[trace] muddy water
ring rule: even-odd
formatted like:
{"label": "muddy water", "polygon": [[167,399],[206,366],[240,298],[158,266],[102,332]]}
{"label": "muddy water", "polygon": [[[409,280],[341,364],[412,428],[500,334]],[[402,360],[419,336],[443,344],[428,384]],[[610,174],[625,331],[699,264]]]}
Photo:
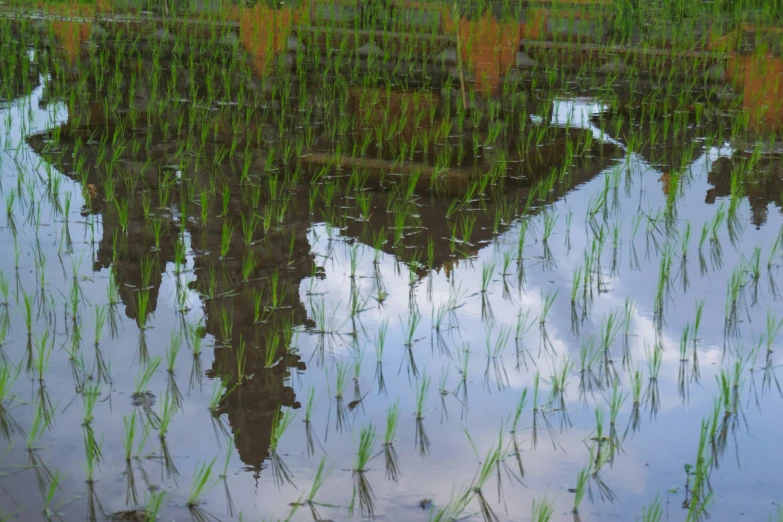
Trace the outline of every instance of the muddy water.
{"label": "muddy water", "polygon": [[[685,465],[695,465],[702,419],[711,418],[721,372],[741,372],[738,407],[725,423],[725,445],[712,450],[710,513],[714,520],[765,519],[777,509],[779,462],[779,337],[767,344],[767,317],[783,317],[776,280],[782,258],[773,246],[781,234],[781,162],[777,154],[759,154],[741,194],[731,186],[731,173],[754,157],[746,139],[731,136],[731,113],[697,125],[688,113],[685,128],[653,143],[649,125],[627,123],[636,106],[614,111],[599,93],[537,93],[552,104],[530,103],[530,130],[548,127],[545,140],[521,154],[510,139],[473,156],[474,134],[486,141],[487,128],[456,129],[406,161],[420,171],[440,169],[448,183],[411,182],[398,148],[415,135],[415,125],[365,155],[366,163],[336,166],[333,157],[362,144],[374,118],[354,108],[352,119],[365,122],[336,144],[329,137],[329,121],[357,99],[347,91],[326,107],[318,96],[301,105],[315,113],[311,146],[281,161],[281,152],[309,130],[274,104],[244,114],[237,130],[231,111],[218,112],[206,146],[198,147],[206,120],[193,120],[173,97],[164,98],[162,119],[148,93],[125,94],[117,110],[92,75],[54,56],[25,51],[12,59],[48,69],[24,82],[2,106],[2,188],[8,211],[2,218],[2,273],[9,289],[3,309],[3,365],[20,372],[3,407],[0,513],[13,520],[108,518],[142,508],[163,491],[162,519],[331,519],[426,520],[454,494],[472,484],[487,452],[502,439],[502,461],[482,489],[499,520],[529,520],[533,500],[552,502],[555,520],[571,520],[577,473],[596,459],[596,443],[612,454],[591,477],[578,517],[587,520],[631,520],[658,497],[667,519],[684,520],[689,492]],[[531,187],[589,140],[591,144],[567,164],[568,175],[540,200]],[[195,472],[214,459],[214,472],[198,510],[186,506]],[[621,324],[590,370],[581,371],[580,347],[599,344],[611,318]],[[352,472],[362,427],[376,427],[371,461],[362,473]],[[591,249],[600,248],[590,279],[571,302],[571,280]],[[504,177],[468,198],[472,181],[498,166],[498,149],[505,151]],[[399,428],[391,446],[382,446],[387,407],[399,404]],[[735,271],[741,282],[733,321],[727,324],[727,284]],[[307,499],[321,459],[331,472],[311,504],[297,506]],[[699,249],[701,228],[733,204],[732,219],[721,221]],[[130,461],[125,461],[125,418],[138,426]],[[87,481],[90,437],[101,448],[92,483]],[[699,301],[704,302],[698,332],[680,353],[683,330],[693,331]],[[91,422],[86,424],[83,403],[95,385],[99,394]],[[442,115],[446,89],[421,88]],[[672,262],[659,300],[658,276],[669,244]],[[614,384],[625,399],[611,425],[609,404]],[[73,102],[68,95],[80,73],[88,78],[86,93]],[[283,413],[294,416],[275,449],[271,447]],[[158,436],[164,408],[175,409],[164,440]],[[512,434],[512,415],[524,391],[528,399]],[[347,179],[357,168],[368,181],[357,191]],[[415,103],[412,94],[389,84],[401,104]],[[245,242],[241,222],[262,217]],[[475,498],[464,515],[471,520],[483,519]],[[140,374],[159,358],[162,362],[142,386]],[[556,392],[553,376],[565,368],[565,387]],[[758,279],[747,264],[761,248]],[[421,411],[417,413],[417,390],[427,380]],[[680,247],[687,226],[692,232],[685,255]],[[464,162],[443,151],[468,149]],[[181,346],[168,372],[167,350]],[[642,391],[635,398],[632,377],[638,371]],[[276,347],[272,364],[265,361],[265,347]],[[369,98],[383,89],[355,88]],[[339,373],[346,372],[343,393],[336,388]],[[280,191],[272,180],[293,179]],[[29,335],[24,301],[31,303]],[[120,122],[136,109],[136,123]],[[647,360],[659,353],[659,370]],[[248,149],[251,136],[265,137]]]}

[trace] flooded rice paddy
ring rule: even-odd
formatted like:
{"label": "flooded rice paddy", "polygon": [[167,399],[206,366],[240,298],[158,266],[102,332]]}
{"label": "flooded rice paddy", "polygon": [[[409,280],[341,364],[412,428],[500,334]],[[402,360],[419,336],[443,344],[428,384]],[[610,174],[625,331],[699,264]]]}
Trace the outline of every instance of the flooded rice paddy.
{"label": "flooded rice paddy", "polygon": [[783,390],[780,384],[783,161],[776,88],[758,88],[759,62],[767,75],[782,70],[780,58],[742,53],[732,67],[686,57],[643,64],[579,56],[514,51],[514,66],[497,75],[464,57],[459,43],[429,39],[420,48],[403,42],[395,55],[348,33],[300,32],[274,44],[277,55],[261,64],[226,34],[212,38],[164,29],[140,37],[128,28],[90,28],[77,51],[39,20],[0,20],[0,189],[5,206],[0,225],[0,520],[583,520],[779,520]]}

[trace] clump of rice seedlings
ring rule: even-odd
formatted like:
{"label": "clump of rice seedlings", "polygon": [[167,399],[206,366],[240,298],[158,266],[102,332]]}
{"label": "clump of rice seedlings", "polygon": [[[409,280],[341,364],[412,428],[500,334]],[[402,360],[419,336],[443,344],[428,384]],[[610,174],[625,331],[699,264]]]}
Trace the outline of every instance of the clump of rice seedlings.
{"label": "clump of rice seedlings", "polygon": [[616,337],[623,325],[616,312],[612,311],[606,316],[604,318],[601,330],[600,345],[601,349],[604,353],[608,353]]}
{"label": "clump of rice seedlings", "polygon": [[97,306],[97,304],[94,308],[95,316],[95,321],[94,328],[95,326],[94,337],[94,345],[97,347],[99,343],[102,336],[103,328],[105,324],[107,316],[107,310],[105,306]]}
{"label": "clump of rice seedlings", "polygon": [[59,470],[54,471],[56,472],[49,474],[50,483],[44,499],[44,507],[42,511],[47,520],[51,520],[56,517],[60,517],[63,515],[57,510],[67,502],[67,500],[63,500],[56,504],[53,504],[54,497],[56,493],[61,487],[62,476]]}
{"label": "clump of rice seedlings", "polygon": [[129,418],[128,416],[123,417],[124,432],[123,445],[126,462],[130,462],[136,433],[137,421],[136,423],[137,412],[134,410]]}
{"label": "clump of rice seedlings", "polygon": [[187,325],[186,338],[192,354],[194,358],[200,358],[202,347],[202,337],[203,327],[200,319],[198,322]]}
{"label": "clump of rice seedlings", "polygon": [[349,514],[352,514],[355,506],[356,499],[358,498],[361,513],[373,517],[374,515],[374,500],[375,496],[371,486],[367,480],[366,473],[368,470],[367,465],[373,456],[373,451],[375,440],[375,428],[371,423],[361,429],[354,459],[353,472],[354,484],[352,498],[349,508]]}
{"label": "clump of rice seedlings", "polygon": [[219,324],[221,337],[224,343],[229,343],[233,337],[233,329],[234,325],[233,312],[233,307],[229,309],[225,307],[220,307]]}
{"label": "clump of rice seedlings", "polygon": [[[308,491],[305,503],[309,505],[314,510],[316,505],[315,498],[318,493],[325,483],[327,479],[333,470],[332,466],[326,468],[326,457],[324,456],[320,461],[312,484],[309,491]],[[321,518],[316,516],[316,520]]]}
{"label": "clump of rice seedlings", "polygon": [[217,483],[213,479],[213,469],[217,456],[208,463],[202,462],[197,465],[191,484],[186,505],[192,510],[204,502],[204,495]]}
{"label": "clump of rice seedlings", "polygon": [[220,405],[220,402],[224,396],[227,396],[238,385],[234,384],[235,385],[228,389],[222,379],[215,379],[208,403],[208,409],[213,413],[217,411]]}
{"label": "clump of rice seedlings", "polygon": [[424,418],[424,409],[426,401],[426,397],[430,384],[430,379],[427,373],[425,371],[421,376],[419,383],[419,385],[416,390],[416,419],[420,420]]}
{"label": "clump of rice seedlings", "polygon": [[336,376],[335,379],[335,387],[336,393],[335,398],[340,399],[344,397],[345,389],[347,384],[348,378],[348,365],[341,361],[335,363]]}
{"label": "clump of rice seedlings", "polygon": [[[316,325],[313,331],[314,333],[324,335],[336,335],[340,329],[345,324],[345,320],[342,324],[338,324],[333,310],[328,316],[323,298],[320,302],[312,302],[311,309],[313,320]],[[339,303],[335,306],[335,310],[339,308]]]}
{"label": "clump of rice seedlings", "polygon": [[489,263],[483,263],[482,266],[481,284],[480,291],[482,293],[486,293],[492,278],[495,268],[496,264],[493,259],[493,261]]}
{"label": "clump of rice seedlings", "polygon": [[[766,335],[764,336],[767,350],[767,353],[772,353],[775,340],[783,325],[783,319],[777,320],[768,309],[766,320]],[[0,392],[2,389],[2,379],[0,376]],[[2,393],[0,393],[0,402],[2,399]]]}
{"label": "clump of rice seedlings", "polygon": [[532,507],[532,522],[549,522],[553,516],[554,510],[553,504],[545,498],[541,500],[533,500]]}
{"label": "clump of rice seedlings", "polygon": [[640,428],[640,410],[642,398],[642,390],[643,378],[640,370],[635,370],[630,375],[632,394],[632,406],[629,421],[625,431],[624,436],[627,435],[629,429],[633,429],[633,431],[638,431]]}
{"label": "clump of rice seedlings", "polygon": [[280,487],[286,483],[293,484],[292,479],[292,475],[286,464],[282,460],[278,452],[279,445],[285,432],[293,420],[295,415],[289,408],[282,412],[279,410],[275,412],[272,421],[272,430],[269,449],[273,478],[277,486]]}
{"label": "clump of rice seedlings", "polygon": [[26,442],[28,451],[36,451],[38,442],[43,435],[49,428],[51,424],[51,419],[46,409],[47,407],[43,402],[39,402],[34,405],[33,416],[33,420],[30,427],[27,431],[27,438]]}
{"label": "clump of rice seedlings", "polygon": [[[772,267],[775,260],[781,253],[781,249],[783,248],[783,233],[779,233],[776,237],[775,241],[770,249],[768,257],[767,266],[768,272],[771,272]],[[7,295],[7,289],[4,294]]]}
{"label": "clump of rice seedlings", "polygon": [[659,402],[658,381],[658,377],[661,367],[663,351],[663,346],[656,344],[652,350],[645,349],[648,372],[648,385],[645,394],[645,400],[650,406],[651,416],[657,414]]}
{"label": "clump of rice seedlings", "polygon": [[386,318],[381,324],[378,329],[376,336],[374,345],[376,354],[376,359],[379,364],[383,361],[383,355],[385,347],[385,342],[388,329],[388,321]]}
{"label": "clump of rice seedlings", "polygon": [[542,308],[541,312],[539,316],[539,324],[544,325],[546,321],[549,312],[559,291],[560,290],[556,290],[553,294],[549,293],[545,294],[542,289],[541,294]]}
{"label": "clump of rice seedlings", "polygon": [[621,391],[619,381],[614,381],[612,389],[612,393],[609,398],[610,416],[609,415],[610,437],[619,446],[619,440],[617,436],[616,425],[617,427],[617,417],[621,409],[627,398],[629,396]]}
{"label": "clump of rice seedlings", "polygon": [[467,380],[469,365],[470,353],[469,344],[465,343],[461,350],[457,350],[460,374],[462,375],[462,381],[464,384]]}
{"label": "clump of rice seedlings", "polygon": [[686,491],[690,493],[688,497],[684,503],[684,507],[688,510],[686,520],[690,521],[702,520],[708,516],[707,507],[713,499],[713,492],[709,482],[709,476],[712,465],[712,458],[708,456],[707,443],[709,428],[709,420],[703,420],[701,426],[699,443],[694,466],[686,466],[687,479],[686,482]]}
{"label": "clump of rice seedlings", "polygon": [[370,423],[362,428],[360,432],[358,443],[354,459],[353,472],[360,473],[367,471],[367,466],[373,455],[373,450],[375,442],[375,435],[376,431],[374,425]]}
{"label": "clump of rice seedlings", "polygon": [[584,268],[583,265],[579,265],[575,268],[572,281],[571,290],[571,303],[573,307],[576,302]]}
{"label": "clump of rice seedlings", "polygon": [[702,299],[696,301],[696,311],[692,329],[692,339],[695,344],[698,340],[699,331],[701,323],[705,301],[706,300]]}
{"label": "clump of rice seedlings", "polygon": [[431,513],[430,522],[445,522],[455,520],[459,520],[464,517],[464,514],[471,500],[471,490],[463,486],[455,493],[453,487],[448,503],[444,506],[439,508]]}
{"label": "clump of rice seedlings", "polygon": [[[590,440],[594,442],[588,449],[591,459],[591,476],[597,480],[598,474],[605,464],[612,462],[616,448],[615,440],[604,435],[604,412],[602,408],[598,407],[595,412],[596,427]],[[602,483],[598,482],[601,493],[603,498],[605,490]],[[609,493],[608,496],[613,498],[613,494]],[[608,449],[603,449],[608,446]]]}
{"label": "clump of rice seedlings", "polygon": [[550,236],[552,232],[559,217],[556,213],[554,216],[551,212],[543,212],[543,230],[542,243],[547,244]]}
{"label": "clump of rice seedlings", "polygon": [[84,411],[83,426],[89,426],[94,418],[94,410],[101,393],[99,383],[91,383],[86,386],[82,392],[82,396]]}
{"label": "clump of rice seedlings", "polygon": [[661,522],[664,513],[660,501],[657,496],[654,501],[648,506],[642,508],[642,515],[641,522]]}
{"label": "clump of rice seedlings", "polygon": [[163,503],[166,493],[165,491],[155,491],[153,490],[149,492],[149,497],[144,513],[144,522],[155,522],[159,517],[159,513],[163,505]]}
{"label": "clump of rice seedlings", "polygon": [[580,470],[577,476],[574,492],[574,502],[572,512],[577,515],[579,506],[584,498],[590,474],[590,465]]}
{"label": "clump of rice seedlings", "polygon": [[510,420],[509,427],[510,425],[510,433],[517,433],[520,418],[526,404],[527,396],[527,388],[524,388],[517,403],[513,412],[513,416]]}
{"label": "clump of rice seedlings", "polygon": [[164,394],[159,415],[157,417],[159,436],[160,440],[164,441],[168,432],[169,426],[177,409],[175,398],[169,393]]}
{"label": "clump of rice seedlings", "polygon": [[349,256],[350,272],[350,278],[355,279],[359,261],[359,247],[358,243],[353,243],[355,244],[350,245],[348,249]]}
{"label": "clump of rice seedlings", "polygon": [[745,283],[743,275],[743,270],[742,266],[738,266],[732,272],[727,283],[727,287],[725,311],[725,321],[724,334],[734,336],[738,335],[738,325],[740,305],[740,299]]}
{"label": "clump of rice seedlings", "polygon": [[173,374],[175,369],[176,361],[177,356],[181,347],[182,337],[178,331],[172,331],[171,334],[170,342],[167,346],[166,352],[167,370],[168,374]]}
{"label": "clump of rice seedlings", "polygon": [[12,401],[15,397],[12,393],[12,389],[21,369],[21,363],[15,367],[1,357],[0,358],[0,433],[1,431],[8,441],[12,432],[21,431],[21,427],[11,418],[6,403]]}
{"label": "clump of rice seedlings", "polygon": [[134,394],[137,395],[141,394],[147,390],[148,383],[158,368],[162,361],[162,357],[156,356],[149,360],[145,366],[140,369],[140,373],[134,381]]}
{"label": "clump of rice seedlings", "polygon": [[280,345],[280,337],[278,332],[274,332],[268,336],[265,343],[264,360],[264,367],[269,368],[273,367],[279,359],[278,352]]}
{"label": "clump of rice seedlings", "polygon": [[253,376],[246,375],[246,369],[248,361],[245,351],[246,349],[246,343],[240,334],[239,343],[235,352],[237,367],[237,374],[236,376],[238,385],[242,385]]}
{"label": "clump of rice seedlings", "polygon": [[[483,493],[484,487],[491,476],[496,473],[500,476],[500,466],[503,460],[503,430],[501,429],[497,445],[492,445],[484,458],[481,462],[479,469],[474,478],[469,495],[477,500],[479,504],[479,509],[485,521],[491,522],[499,520]],[[477,449],[472,439],[467,431],[466,432],[468,439],[477,457],[481,459]]]}
{"label": "clump of rice seedlings", "polygon": [[140,330],[148,329],[147,323],[148,319],[149,295],[149,290],[143,289],[137,292],[136,304],[137,310],[137,324]]}
{"label": "clump of rice seedlings", "polygon": [[415,341],[414,338],[416,330],[421,320],[421,316],[417,311],[413,310],[408,315],[408,319],[406,324],[401,324],[405,338],[405,347],[411,347]]}
{"label": "clump of rice seedlings", "polygon": [[84,468],[87,483],[90,484],[94,483],[97,466],[101,458],[103,442],[103,437],[99,443],[95,438],[93,430],[87,427],[84,432],[85,461]]}
{"label": "clump of rice seedlings", "polygon": [[54,341],[54,335],[49,342],[50,334],[49,330],[46,330],[37,337],[35,345],[35,354],[34,367],[37,374],[39,382],[43,382],[46,373],[50,367],[49,361],[52,353]]}

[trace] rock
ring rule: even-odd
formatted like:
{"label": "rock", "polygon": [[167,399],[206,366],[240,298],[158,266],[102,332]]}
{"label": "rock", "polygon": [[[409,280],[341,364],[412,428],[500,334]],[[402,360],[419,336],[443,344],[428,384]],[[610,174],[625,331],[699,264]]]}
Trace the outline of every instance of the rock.
{"label": "rock", "polygon": [[299,42],[297,38],[292,36],[289,36],[287,40],[287,48],[288,52],[294,52],[298,51],[299,47]]}
{"label": "rock", "polygon": [[530,57],[526,52],[521,51],[517,53],[516,60],[516,64],[517,68],[533,68],[537,66],[537,62]]}

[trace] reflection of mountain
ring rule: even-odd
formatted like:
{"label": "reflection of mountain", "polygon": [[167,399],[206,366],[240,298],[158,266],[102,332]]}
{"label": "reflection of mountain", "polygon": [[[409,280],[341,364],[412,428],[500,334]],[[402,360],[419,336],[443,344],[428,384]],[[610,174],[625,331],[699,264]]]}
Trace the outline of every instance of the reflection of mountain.
{"label": "reflection of mountain", "polygon": [[[180,264],[188,240],[193,264],[189,285],[202,299],[206,333],[215,338],[214,361],[207,375],[222,379],[228,389],[216,414],[226,414],[240,457],[249,468],[260,472],[266,459],[275,415],[282,408],[300,405],[288,382],[292,371],[305,370],[304,363],[290,349],[294,327],[311,326],[299,294],[302,280],[317,272],[306,233],[320,220],[340,228],[341,234],[374,245],[374,236],[386,236],[385,251],[406,261],[427,262],[428,241],[433,243],[433,268],[444,266],[497,236],[530,200],[533,208],[592,178],[617,156],[617,147],[595,143],[585,149],[590,131],[547,127],[545,140],[522,147],[513,131],[490,141],[491,124],[467,124],[459,137],[443,133],[425,153],[423,147],[405,162],[411,173],[400,176],[401,166],[393,164],[408,141],[443,125],[447,109],[441,95],[393,91],[394,115],[415,120],[418,114],[403,107],[425,111],[421,124],[400,127],[370,153],[351,156],[342,170],[304,160],[309,153],[343,157],[379,126],[394,123],[379,112],[365,116],[349,99],[380,92],[357,85],[335,94],[345,97],[326,103],[311,91],[302,106],[313,109],[314,123],[305,125],[298,110],[283,116],[269,89],[252,92],[246,106],[235,104],[194,105],[182,100],[209,95],[217,99],[227,93],[203,79],[208,70],[200,60],[186,65],[198,72],[196,85],[174,79],[166,86],[177,94],[154,94],[149,74],[155,67],[144,55],[123,62],[109,53],[106,69],[123,68],[121,97],[110,93],[92,74],[101,68],[86,58],[73,66],[86,73],[80,97],[70,102],[68,121],[57,129],[27,138],[36,153],[81,184],[88,204],[84,211],[103,216],[95,269],[111,268],[127,316],[145,324],[138,302],[141,292],[149,294],[148,315],[155,311],[166,266]],[[455,195],[467,208],[458,219],[473,219],[470,247],[453,251],[450,238],[457,218],[447,216]],[[343,107],[355,120],[368,122],[332,140]],[[78,86],[70,74],[65,78],[52,74],[45,86],[51,94]],[[564,173],[551,188],[532,195],[533,187],[552,172]],[[372,196],[369,220],[360,219],[357,195]],[[276,346],[277,364],[267,369],[265,347]],[[450,173],[432,185],[432,172],[443,167]],[[418,182],[404,198],[414,172],[421,172]],[[446,156],[462,148],[470,161]],[[299,91],[297,78],[290,77],[292,97]],[[246,380],[234,388],[242,365]],[[244,65],[233,66],[241,84]],[[404,231],[394,240],[402,213]],[[180,69],[180,80],[194,75]],[[531,105],[516,109],[526,114]],[[292,154],[301,148],[300,161]],[[356,158],[367,163],[350,165]],[[512,111],[508,118],[520,121]]]}

